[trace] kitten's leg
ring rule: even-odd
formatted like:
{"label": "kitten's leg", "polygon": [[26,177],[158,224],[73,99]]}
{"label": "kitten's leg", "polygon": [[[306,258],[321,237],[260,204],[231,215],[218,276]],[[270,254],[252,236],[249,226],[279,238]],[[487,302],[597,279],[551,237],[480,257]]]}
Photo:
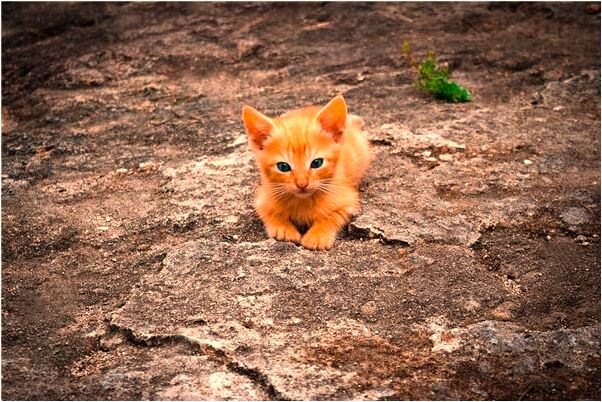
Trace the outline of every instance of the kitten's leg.
{"label": "kitten's leg", "polygon": [[262,187],[261,186],[258,190],[255,206],[258,214],[259,215],[270,238],[274,238],[278,240],[290,241],[299,244],[301,240],[301,235],[296,227],[285,217],[275,211],[273,201],[269,196],[269,191]]}
{"label": "kitten's leg", "polygon": [[299,244],[301,240],[301,235],[298,230],[293,224],[288,221],[279,218],[277,217],[271,216],[263,220],[265,228],[269,236],[278,240],[289,241]]}
{"label": "kitten's leg", "polygon": [[307,249],[316,250],[327,250],[331,248],[334,243],[337,234],[342,227],[350,220],[352,213],[352,209],[340,209],[335,211],[329,216],[316,220],[312,226],[301,239],[301,245]]}

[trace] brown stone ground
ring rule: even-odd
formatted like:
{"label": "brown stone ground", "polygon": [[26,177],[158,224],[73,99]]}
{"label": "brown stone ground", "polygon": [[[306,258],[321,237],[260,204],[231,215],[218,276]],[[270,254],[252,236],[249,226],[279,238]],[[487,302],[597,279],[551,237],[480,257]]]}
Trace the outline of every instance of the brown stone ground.
{"label": "brown stone ground", "polygon": [[[244,3],[77,3],[30,4],[2,3],[2,399],[600,399],[600,7],[590,3],[536,4],[324,3],[298,4]],[[323,103],[342,92],[352,112],[363,117],[377,156],[361,189],[363,209],[329,252],[312,252],[267,239],[251,205],[257,175],[238,117],[245,102],[272,116],[302,105]],[[414,85],[414,73],[399,54],[403,40],[410,40],[419,59],[431,48],[453,69],[455,79],[473,91],[473,103],[445,104],[422,94]]]}

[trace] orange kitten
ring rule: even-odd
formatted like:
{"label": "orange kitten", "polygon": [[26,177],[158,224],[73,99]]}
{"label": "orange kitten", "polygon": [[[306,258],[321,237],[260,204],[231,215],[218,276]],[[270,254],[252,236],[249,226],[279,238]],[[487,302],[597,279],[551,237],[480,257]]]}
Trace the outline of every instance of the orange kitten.
{"label": "orange kitten", "polygon": [[[358,185],[370,162],[371,155],[367,138],[362,132],[363,121],[359,116],[348,115],[344,98],[340,95],[332,99],[324,108],[308,107],[291,111],[273,120],[248,106],[243,106],[242,115],[251,148],[255,155],[261,174],[261,184],[257,192],[255,206],[269,236],[280,240],[291,241],[310,249],[331,249],[337,233],[359,209]],[[308,229],[303,235],[299,229]]]}

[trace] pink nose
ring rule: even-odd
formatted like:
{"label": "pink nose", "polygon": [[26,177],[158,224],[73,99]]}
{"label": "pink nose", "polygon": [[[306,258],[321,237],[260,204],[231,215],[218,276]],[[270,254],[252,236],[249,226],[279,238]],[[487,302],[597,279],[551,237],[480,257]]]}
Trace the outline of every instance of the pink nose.
{"label": "pink nose", "polygon": [[296,185],[299,189],[304,190],[307,188],[308,184],[308,182],[296,182]]}

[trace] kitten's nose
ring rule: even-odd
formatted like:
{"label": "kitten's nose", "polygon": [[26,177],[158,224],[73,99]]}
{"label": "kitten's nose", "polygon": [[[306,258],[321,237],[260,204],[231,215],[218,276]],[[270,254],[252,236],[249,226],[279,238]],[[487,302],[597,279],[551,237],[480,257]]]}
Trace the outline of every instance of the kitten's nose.
{"label": "kitten's nose", "polygon": [[297,180],[295,184],[300,190],[304,190],[306,189],[308,185],[308,181],[306,180]]}

